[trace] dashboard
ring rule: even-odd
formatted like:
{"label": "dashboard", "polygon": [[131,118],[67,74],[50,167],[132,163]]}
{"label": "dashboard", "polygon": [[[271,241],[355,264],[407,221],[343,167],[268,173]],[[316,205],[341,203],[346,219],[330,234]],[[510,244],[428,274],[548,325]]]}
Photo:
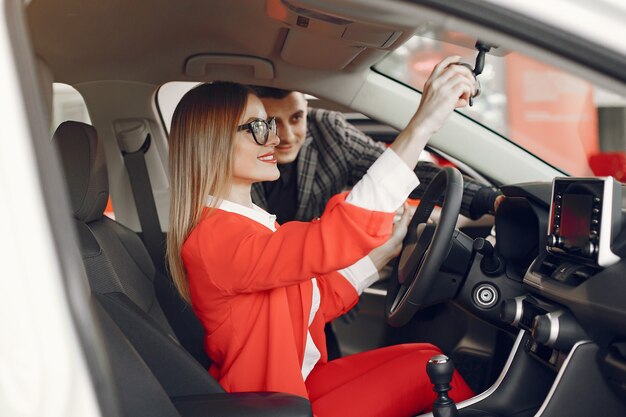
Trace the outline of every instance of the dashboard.
{"label": "dashboard", "polygon": [[[613,261],[607,265],[604,261],[598,262],[596,257],[586,257],[582,255],[589,240],[582,239],[578,236],[568,242],[564,241],[570,232],[565,229],[565,236],[553,233],[555,229],[554,218],[557,211],[554,202],[562,200],[564,196],[553,192],[553,183],[529,183],[502,187],[503,193],[507,196],[498,211],[495,222],[497,240],[496,249],[506,265],[506,274],[509,279],[523,282],[524,286],[530,293],[562,304],[574,311],[579,319],[594,322],[594,328],[601,327],[626,337],[626,250],[626,231],[620,228],[626,224],[621,208],[621,186],[617,195],[619,203],[617,211],[613,206],[607,208],[616,219],[611,226],[610,241],[606,249],[614,256]],[[557,245],[549,240],[556,238],[563,240]],[[611,219],[606,216],[603,222],[611,223]],[[572,208],[561,207],[561,213]],[[574,205],[582,200],[574,198]],[[579,212],[578,206],[571,210]],[[596,236],[592,241],[600,241]]]}
{"label": "dashboard", "polygon": [[603,267],[609,266],[619,261],[620,257],[612,251],[611,245],[621,228],[621,186],[611,177],[603,178],[556,178],[553,183],[550,211],[550,221],[547,239],[547,251],[581,263]]}
{"label": "dashboard", "polygon": [[[496,239],[495,251],[506,266],[501,281],[493,280],[502,298],[499,314],[503,324],[530,331],[533,338],[526,349],[547,365],[558,370],[573,345],[582,340],[593,340],[601,349],[598,360],[613,385],[624,394],[626,379],[626,226],[626,220],[622,206],[622,185],[610,179],[592,178],[557,178],[551,183],[529,183],[501,187],[506,197],[498,210],[495,221]],[[507,291],[505,281],[520,282],[516,291]]]}

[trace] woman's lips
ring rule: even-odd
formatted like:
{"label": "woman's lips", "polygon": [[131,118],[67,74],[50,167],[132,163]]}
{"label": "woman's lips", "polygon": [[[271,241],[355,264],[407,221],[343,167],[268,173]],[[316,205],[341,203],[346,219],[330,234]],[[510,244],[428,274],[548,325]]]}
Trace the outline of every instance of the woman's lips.
{"label": "woman's lips", "polygon": [[270,152],[268,153],[257,157],[257,159],[263,162],[275,164],[277,161],[274,155],[274,152]]}
{"label": "woman's lips", "polygon": [[274,149],[277,151],[280,152],[289,152],[292,148],[292,146],[290,145],[284,145],[282,146],[278,146]]}

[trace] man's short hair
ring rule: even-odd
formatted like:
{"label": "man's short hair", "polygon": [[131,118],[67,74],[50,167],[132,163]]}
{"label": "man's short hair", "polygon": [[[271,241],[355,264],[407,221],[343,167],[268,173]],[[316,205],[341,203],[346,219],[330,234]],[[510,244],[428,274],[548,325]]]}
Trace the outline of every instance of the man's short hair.
{"label": "man's short hair", "polygon": [[293,91],[276,88],[272,87],[258,86],[250,85],[249,87],[253,90],[256,95],[260,98],[282,99],[292,93]]}

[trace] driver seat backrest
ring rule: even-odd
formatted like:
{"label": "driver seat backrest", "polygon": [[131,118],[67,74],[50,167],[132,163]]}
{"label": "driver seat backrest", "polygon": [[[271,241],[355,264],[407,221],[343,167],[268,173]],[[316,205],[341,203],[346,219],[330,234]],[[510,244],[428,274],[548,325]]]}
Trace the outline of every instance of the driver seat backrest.
{"label": "driver seat backrest", "polygon": [[102,147],[97,138],[95,128],[81,122],[63,122],[56,131],[53,140],[59,149],[69,190],[74,219],[78,227],[81,246],[91,286],[93,292],[100,294],[118,292],[125,294],[140,308],[157,322],[167,333],[173,333],[160,307],[156,301],[153,280],[155,269],[140,239],[131,231],[103,214],[108,200],[108,176]]}
{"label": "driver seat backrest", "polygon": [[179,344],[158,302],[153,285],[154,267],[143,243],[135,233],[102,214],[108,199],[108,183],[103,151],[94,127],[78,122],[65,122],[55,131],[54,140],[59,150],[67,180],[80,249],[95,301],[93,306],[107,352],[122,415],[147,415],[157,417],[194,417],[212,415],[227,417],[312,417],[311,404],[304,398],[288,394],[261,392],[239,393],[226,393],[199,362]]}
{"label": "driver seat backrest", "polygon": [[225,392],[208,373],[180,344],[162,310],[155,293],[154,280],[157,272],[141,239],[133,231],[103,215],[108,199],[108,178],[103,149],[94,127],[83,123],[70,121],[62,123],[55,132],[53,140],[58,147],[68,186],[72,210],[79,239],[79,244],[88,279],[95,298],[126,336],[170,397]]}

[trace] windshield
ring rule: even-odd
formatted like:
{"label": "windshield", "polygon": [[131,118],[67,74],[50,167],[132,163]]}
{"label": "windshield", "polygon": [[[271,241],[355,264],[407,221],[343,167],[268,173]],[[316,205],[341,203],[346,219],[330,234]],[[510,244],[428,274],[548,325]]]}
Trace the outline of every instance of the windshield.
{"label": "windshield", "polygon": [[[577,176],[600,175],[611,175],[621,181],[626,181],[626,99],[601,89],[578,77],[516,52],[497,51],[487,55],[483,72],[478,78],[481,85],[481,95],[475,99],[472,107],[467,107],[460,112],[491,129],[566,173]],[[426,33],[421,36],[414,36],[374,67],[384,74],[421,91],[433,67],[445,56],[458,55],[473,67],[477,53],[475,49],[457,46],[464,43],[461,34],[446,34],[452,42],[444,42],[433,39],[434,33]],[[454,42],[454,36],[459,36],[459,42]]]}

